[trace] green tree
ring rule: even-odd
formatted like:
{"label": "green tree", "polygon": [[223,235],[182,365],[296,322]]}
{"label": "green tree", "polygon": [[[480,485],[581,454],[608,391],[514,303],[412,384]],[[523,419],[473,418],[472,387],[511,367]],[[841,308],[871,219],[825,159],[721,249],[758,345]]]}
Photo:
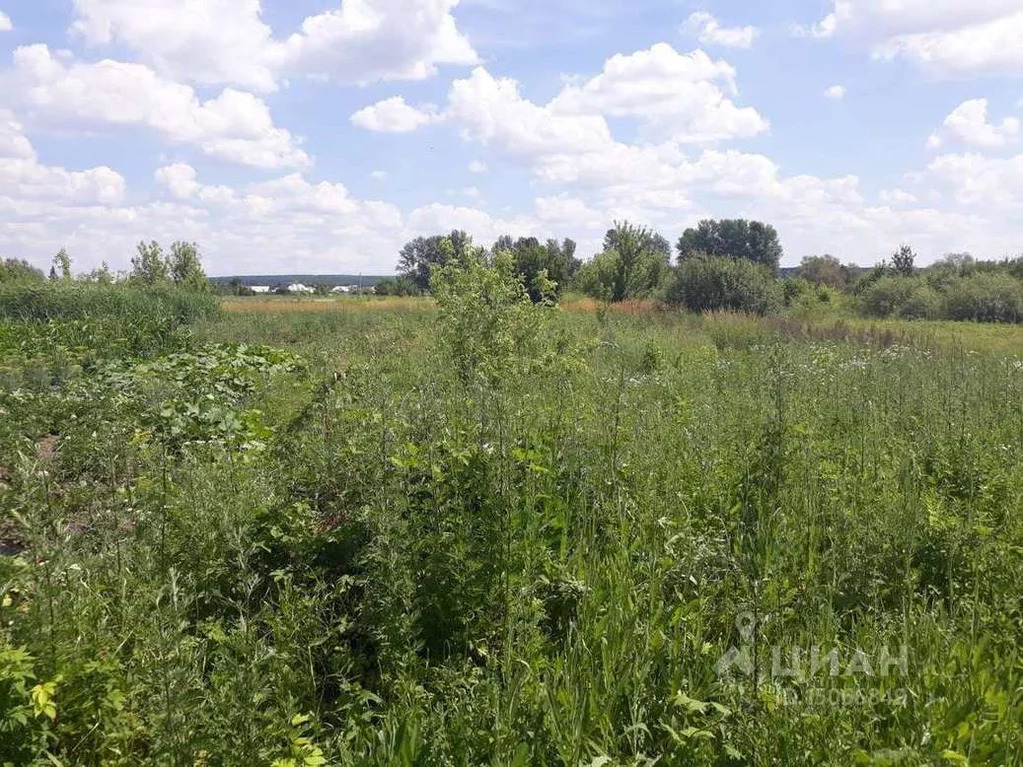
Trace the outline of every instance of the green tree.
{"label": "green tree", "polygon": [[471,237],[463,231],[454,230],[447,236],[418,237],[406,244],[400,251],[397,271],[415,284],[420,292],[427,292],[430,288],[431,272],[436,268],[444,265],[453,259],[464,260],[471,255],[474,249]]}
{"label": "green tree", "polygon": [[233,277],[226,286],[222,285],[219,291],[223,294],[238,296],[251,296],[255,294],[251,287],[244,285],[239,277]]}
{"label": "green tree", "polygon": [[170,254],[166,258],[166,271],[175,284],[188,290],[205,291],[209,289],[209,282],[202,265],[198,244],[181,241],[172,243]]}
{"label": "green tree", "polygon": [[[471,257],[464,261],[452,259],[434,271],[431,288],[441,310],[440,332],[451,352],[454,367],[463,383],[473,388],[481,398],[492,396],[493,392],[501,388],[517,366],[528,368],[536,359],[530,352],[530,346],[535,342],[538,326],[543,320],[543,310],[533,305],[515,268],[513,255],[508,251],[501,251],[489,260]],[[545,289],[554,290],[549,283]]]}
{"label": "green tree", "polygon": [[0,260],[0,283],[26,281],[41,281],[45,278],[43,272],[22,259],[17,259],[9,258]]}
{"label": "green tree", "polygon": [[585,292],[601,299],[613,302],[648,296],[658,288],[669,271],[668,255],[659,244],[655,233],[648,229],[625,222],[615,222],[614,226],[606,232],[603,251],[580,269],[579,283]]}
{"label": "green tree", "polygon": [[137,254],[131,261],[132,266],[129,278],[132,282],[146,286],[152,286],[169,281],[168,266],[161,247],[157,241],[151,241],[150,243],[140,242],[137,247]]}
{"label": "green tree", "polygon": [[535,237],[526,237],[515,240],[506,235],[498,239],[491,251],[495,259],[500,253],[510,253],[516,271],[520,276],[533,302],[540,302],[547,299],[541,287],[545,280],[550,280],[556,285],[555,292],[558,296],[571,279],[579,265],[579,261],[574,257],[576,246],[573,240],[567,239],[562,242],[549,238],[543,245]]}
{"label": "green tree", "polygon": [[61,248],[54,257],[51,272],[51,278],[58,275],[61,280],[72,280],[72,273],[71,260],[69,255],[65,248]]}
{"label": "green tree", "polygon": [[783,252],[777,232],[774,227],[761,222],[742,219],[716,220],[702,220],[695,228],[686,229],[676,246],[680,262],[697,254],[748,260],[777,271]]}
{"label": "green tree", "polygon": [[842,265],[838,259],[830,255],[822,255],[818,256],[807,256],[803,258],[797,270],[797,276],[812,283],[838,289],[844,288],[850,279],[850,273],[848,267]]}
{"label": "green tree", "polygon": [[114,277],[110,270],[109,265],[104,260],[99,268],[94,269],[83,277],[87,281],[107,285],[114,283]]}
{"label": "green tree", "polygon": [[914,266],[916,255],[912,248],[907,244],[902,244],[898,250],[892,256],[891,263],[895,272],[902,276],[909,277],[913,276],[914,272]]}
{"label": "green tree", "polygon": [[1023,282],[1006,273],[988,272],[978,272],[955,280],[949,285],[945,297],[945,312],[948,319],[987,322],[1023,323]]}
{"label": "green tree", "polygon": [[671,245],[667,238],[659,233],[654,232],[651,237],[651,246],[654,251],[663,256],[666,261],[670,262],[672,251]]}
{"label": "green tree", "polygon": [[943,292],[952,282],[958,278],[966,276],[976,271],[979,263],[968,253],[948,253],[921,271],[930,285],[939,292]]}

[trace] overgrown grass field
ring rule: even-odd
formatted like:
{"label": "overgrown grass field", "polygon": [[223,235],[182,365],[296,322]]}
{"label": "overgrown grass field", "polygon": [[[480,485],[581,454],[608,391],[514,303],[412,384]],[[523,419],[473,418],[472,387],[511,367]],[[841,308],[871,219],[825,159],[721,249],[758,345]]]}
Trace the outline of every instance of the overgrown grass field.
{"label": "overgrown grass field", "polygon": [[479,269],[449,275],[433,302],[232,300],[219,315],[170,318],[153,344],[113,343],[109,324],[16,316],[0,323],[0,763],[87,765],[842,765],[1023,764],[1023,328],[947,324],[778,319],[535,306],[495,271]]}

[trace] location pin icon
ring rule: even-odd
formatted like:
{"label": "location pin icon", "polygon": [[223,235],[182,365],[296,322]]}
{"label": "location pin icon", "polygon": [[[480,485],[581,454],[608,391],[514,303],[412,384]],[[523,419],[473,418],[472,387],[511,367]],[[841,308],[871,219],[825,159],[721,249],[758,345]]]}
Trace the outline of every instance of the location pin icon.
{"label": "location pin icon", "polygon": [[756,628],[756,619],[753,613],[749,612],[743,612],[738,614],[735,620],[735,625],[744,642],[752,642]]}

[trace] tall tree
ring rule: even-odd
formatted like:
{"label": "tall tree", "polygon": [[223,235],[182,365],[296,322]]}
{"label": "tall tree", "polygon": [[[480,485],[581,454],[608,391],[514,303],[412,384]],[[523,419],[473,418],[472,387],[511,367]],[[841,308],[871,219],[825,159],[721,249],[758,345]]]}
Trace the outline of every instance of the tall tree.
{"label": "tall tree", "polygon": [[198,245],[194,243],[179,241],[172,244],[170,253],[167,259],[167,271],[175,284],[190,290],[205,290],[209,288],[209,282],[202,266]]}
{"label": "tall tree", "polygon": [[505,234],[496,241],[492,252],[495,258],[500,254],[510,254],[515,272],[519,275],[531,298],[535,303],[548,297],[548,282],[555,283],[555,295],[559,295],[578,268],[579,262],[574,256],[576,245],[573,240],[567,239],[560,243],[555,239],[548,239],[543,245],[536,237],[523,237],[516,240]]}
{"label": "tall tree", "polygon": [[61,280],[72,280],[72,274],[71,259],[66,249],[62,247],[54,257],[51,272],[51,278],[58,275]]}
{"label": "tall tree", "polygon": [[893,254],[891,260],[893,269],[899,274],[903,276],[912,276],[914,272],[914,267],[916,255],[911,246],[907,244],[902,244],[898,250]]}
{"label": "tall tree", "polygon": [[580,280],[584,290],[605,300],[614,302],[647,295],[660,285],[669,270],[669,254],[659,245],[656,234],[647,228],[634,225],[628,222],[615,222],[614,226],[605,235],[604,250],[582,268]]}
{"label": "tall tree", "polygon": [[437,267],[442,266],[455,259],[463,261],[474,255],[472,239],[465,231],[455,230],[446,236],[419,237],[409,242],[400,250],[397,272],[412,281],[421,293],[429,290],[431,272]]}
{"label": "tall tree", "polygon": [[132,267],[129,277],[132,281],[142,285],[151,286],[168,281],[168,266],[161,247],[158,242],[153,241],[148,244],[140,242],[137,247],[137,253],[131,262]]}
{"label": "tall tree", "polygon": [[818,256],[807,256],[803,258],[797,271],[798,276],[813,283],[839,289],[845,286],[850,278],[849,270],[836,257],[829,255],[822,255]]}
{"label": "tall tree", "polygon": [[651,241],[651,246],[655,252],[663,256],[666,260],[670,261],[672,251],[670,242],[662,235],[656,232],[652,234]]}
{"label": "tall tree", "polygon": [[676,246],[680,261],[700,253],[716,257],[727,257],[747,260],[767,266],[776,271],[783,253],[777,232],[774,227],[761,222],[742,219],[708,220],[700,221],[695,228],[686,229]]}

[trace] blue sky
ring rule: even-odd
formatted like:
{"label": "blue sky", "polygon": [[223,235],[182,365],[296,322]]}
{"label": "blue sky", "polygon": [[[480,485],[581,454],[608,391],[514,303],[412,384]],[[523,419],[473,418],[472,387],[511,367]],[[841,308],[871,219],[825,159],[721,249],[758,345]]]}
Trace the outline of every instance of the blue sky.
{"label": "blue sky", "polygon": [[60,247],[67,247],[80,271],[106,263],[124,270],[139,239],[197,240],[213,274],[285,272],[390,272],[401,244],[414,236],[463,227],[484,245],[501,234],[573,237],[589,257],[612,220],[625,218],[651,226],[673,240],[702,217],[756,217],[773,223],[782,235],[786,265],[825,251],[858,264],[873,263],[908,241],[926,262],[956,250],[994,259],[1023,251],[1023,49],[1023,10],[1017,0],[780,0],[766,4],[735,0],[546,0],[0,0],[0,253],[46,265]]}

